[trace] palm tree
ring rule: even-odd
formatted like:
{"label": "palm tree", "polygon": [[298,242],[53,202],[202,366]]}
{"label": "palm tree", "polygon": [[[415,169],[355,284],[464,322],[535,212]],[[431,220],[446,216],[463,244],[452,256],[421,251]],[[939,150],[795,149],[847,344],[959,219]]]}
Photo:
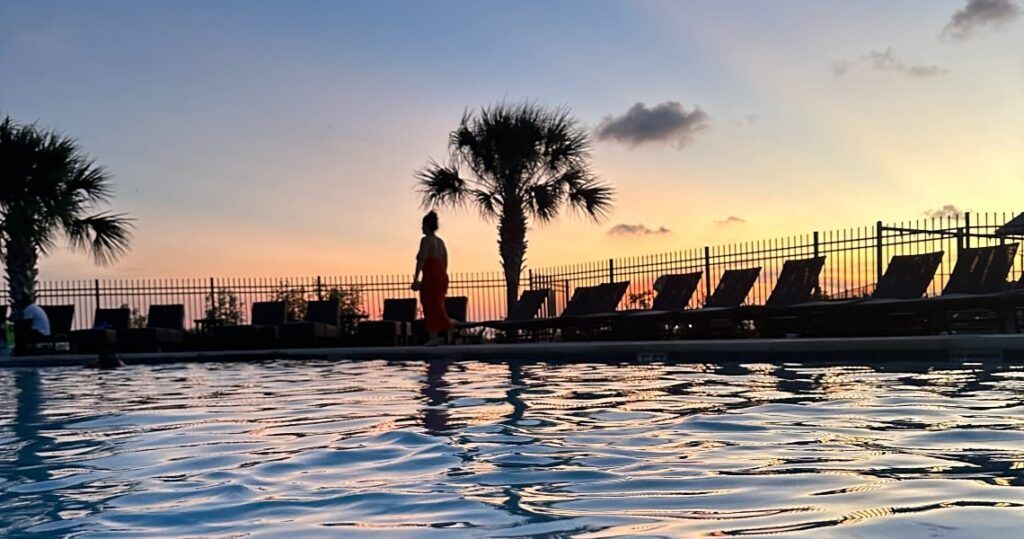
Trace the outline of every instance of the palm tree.
{"label": "palm tree", "polygon": [[24,307],[35,301],[39,256],[49,254],[60,238],[65,238],[72,249],[90,254],[98,265],[107,265],[126,252],[130,241],[131,220],[124,215],[99,210],[109,199],[111,188],[109,174],[81,151],[76,141],[54,131],[42,129],[33,124],[15,124],[8,115],[0,125],[0,173],[3,179],[0,185],[0,256],[5,264],[13,315],[17,319]]}
{"label": "palm tree", "polygon": [[485,220],[498,223],[498,246],[505,277],[508,307],[516,302],[527,246],[526,234],[530,219],[543,223],[553,221],[564,206],[594,220],[600,220],[612,206],[614,190],[590,172],[590,137],[565,108],[546,108],[531,102],[515,104],[501,103],[484,108],[476,113],[465,112],[458,128],[449,135],[450,160],[446,165],[433,161],[416,174],[424,207],[447,206],[451,207],[474,206]]}

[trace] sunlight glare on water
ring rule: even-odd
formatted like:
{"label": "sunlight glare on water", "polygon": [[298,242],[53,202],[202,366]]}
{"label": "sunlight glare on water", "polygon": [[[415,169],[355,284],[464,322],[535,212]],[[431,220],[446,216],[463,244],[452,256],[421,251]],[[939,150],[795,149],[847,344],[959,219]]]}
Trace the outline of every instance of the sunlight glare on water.
{"label": "sunlight glare on water", "polygon": [[208,364],[132,367],[104,373],[73,369],[0,369],[0,536],[407,537],[678,536],[927,537],[1013,536],[1024,526],[1024,369],[1011,365],[901,363],[821,366],[732,362],[716,364],[633,363],[333,362],[280,361],[251,364]]}

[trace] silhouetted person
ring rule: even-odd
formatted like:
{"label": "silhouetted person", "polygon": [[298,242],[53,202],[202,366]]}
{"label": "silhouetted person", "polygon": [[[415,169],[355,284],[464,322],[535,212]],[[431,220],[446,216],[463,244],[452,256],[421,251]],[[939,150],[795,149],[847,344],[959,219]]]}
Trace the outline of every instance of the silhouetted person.
{"label": "silhouetted person", "polygon": [[33,302],[24,309],[20,318],[15,321],[15,344],[18,348],[17,352],[21,354],[30,353],[38,342],[42,342],[50,336],[51,330],[49,319],[45,311],[37,304]]}
{"label": "silhouetted person", "polygon": [[[447,272],[448,259],[446,247],[442,239],[435,235],[439,227],[437,213],[431,210],[422,220],[423,237],[416,258],[417,262],[411,289],[419,291],[426,329],[430,336],[427,346],[439,345],[453,325],[445,309],[444,302],[449,282]],[[419,279],[422,272],[422,281]]]}

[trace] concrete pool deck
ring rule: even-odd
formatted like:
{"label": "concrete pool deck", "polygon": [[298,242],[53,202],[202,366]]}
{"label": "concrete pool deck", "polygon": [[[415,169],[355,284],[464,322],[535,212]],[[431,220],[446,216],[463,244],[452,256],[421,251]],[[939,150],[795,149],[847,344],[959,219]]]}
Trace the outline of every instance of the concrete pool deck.
{"label": "concrete pool deck", "polygon": [[[118,355],[127,365],[205,362],[243,362],[279,359],[424,360],[437,359],[569,361],[660,360],[707,362],[723,359],[767,360],[792,359],[808,363],[841,359],[892,359],[933,361],[947,359],[987,359],[1024,360],[1024,334],[998,334],[994,335],[959,335],[845,338],[739,339],[705,340],[561,342],[535,343],[457,345],[453,346],[354,347],[157,353],[126,353]],[[95,359],[96,355],[72,354],[0,359],[0,367],[33,367],[80,366]]]}

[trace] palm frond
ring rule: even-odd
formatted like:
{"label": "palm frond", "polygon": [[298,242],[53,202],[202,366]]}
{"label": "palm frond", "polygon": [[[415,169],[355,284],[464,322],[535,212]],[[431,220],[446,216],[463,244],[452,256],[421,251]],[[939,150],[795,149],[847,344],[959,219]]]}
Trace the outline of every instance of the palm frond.
{"label": "palm frond", "polygon": [[465,180],[460,177],[458,170],[455,166],[447,166],[431,161],[427,166],[416,173],[423,206],[430,208],[439,206],[462,207],[470,193]]}
{"label": "palm frond", "polygon": [[592,177],[576,181],[573,185],[568,187],[567,199],[570,207],[579,213],[595,221],[604,220],[614,203],[614,188]]}
{"label": "palm frond", "polygon": [[123,214],[114,214],[107,212],[103,212],[77,219],[70,223],[70,227],[64,229],[69,239],[72,249],[90,254],[98,265],[109,265],[127,252],[130,245],[132,224],[132,220]]}
{"label": "palm frond", "polygon": [[563,183],[558,181],[550,181],[543,183],[535,184],[529,189],[527,201],[530,214],[534,216],[539,222],[549,222],[556,218],[565,199],[566,190]]}

